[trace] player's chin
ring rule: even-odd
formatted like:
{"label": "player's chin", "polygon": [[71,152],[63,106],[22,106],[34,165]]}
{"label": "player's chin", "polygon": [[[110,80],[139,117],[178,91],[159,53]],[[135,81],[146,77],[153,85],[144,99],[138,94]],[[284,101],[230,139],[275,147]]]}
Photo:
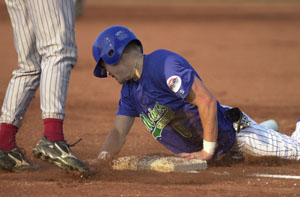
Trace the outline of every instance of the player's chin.
{"label": "player's chin", "polygon": [[117,80],[119,84],[124,84],[126,82],[124,81]]}
{"label": "player's chin", "polygon": [[126,79],[115,79],[117,80],[119,84],[123,84],[128,80]]}

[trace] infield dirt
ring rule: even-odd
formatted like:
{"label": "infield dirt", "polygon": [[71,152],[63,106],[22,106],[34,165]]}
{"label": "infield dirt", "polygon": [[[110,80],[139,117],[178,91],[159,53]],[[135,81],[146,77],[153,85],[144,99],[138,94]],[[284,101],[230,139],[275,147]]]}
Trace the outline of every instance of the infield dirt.
{"label": "infield dirt", "polygon": [[[76,34],[79,56],[78,63],[72,72],[67,101],[65,125],[65,137],[70,144],[80,138],[84,139],[72,149],[79,158],[83,160],[96,157],[108,131],[112,127],[120,93],[121,86],[112,78],[98,79],[93,76],[94,62],[91,51],[94,40],[103,29],[113,25],[124,25],[132,29],[143,43],[145,54],[161,48],[172,50],[184,56],[195,68],[206,85],[222,104],[239,107],[259,123],[270,118],[278,121],[281,132],[289,135],[293,132],[300,113],[300,11],[300,4],[292,3],[150,3],[119,2],[115,3],[91,1],[86,1],[84,15],[76,21]],[[42,136],[43,127],[39,105],[39,93],[37,93],[29,108],[17,137],[17,143],[27,151],[27,157],[33,162],[44,166],[41,170],[34,172],[10,173],[0,171],[0,196],[300,196],[300,180],[264,178],[252,177],[253,173],[281,174],[286,175],[300,175],[300,163],[271,158],[249,158],[241,163],[221,162],[210,166],[207,170],[197,174],[119,171],[112,171],[108,165],[97,166],[92,176],[87,179],[77,179],[56,167],[33,158],[32,149]],[[0,99],[2,103],[12,71],[17,68],[17,58],[13,43],[13,34],[5,4],[0,1],[0,57],[1,61],[0,84]],[[136,119],[135,123],[119,156],[153,154],[171,154],[152,138],[140,121]]]}

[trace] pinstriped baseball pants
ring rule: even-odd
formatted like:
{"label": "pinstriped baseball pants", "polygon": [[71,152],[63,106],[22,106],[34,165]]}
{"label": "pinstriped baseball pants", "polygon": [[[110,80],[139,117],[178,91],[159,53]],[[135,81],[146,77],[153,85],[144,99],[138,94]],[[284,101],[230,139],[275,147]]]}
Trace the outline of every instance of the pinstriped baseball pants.
{"label": "pinstriped baseball pants", "polygon": [[296,129],[291,136],[288,136],[268,128],[264,126],[257,123],[248,117],[251,122],[251,126],[240,131],[240,132],[237,136],[237,144],[240,149],[245,153],[256,156],[275,156],[280,157],[284,159],[293,159],[300,160],[300,118],[296,125]]}
{"label": "pinstriped baseball pants", "polygon": [[74,6],[72,0],[5,0],[10,17],[14,35],[14,42],[18,57],[18,69],[14,71],[8,86],[2,107],[1,122],[10,123],[20,128],[23,117],[37,89],[40,87],[40,101],[43,119],[50,118],[64,119],[66,98],[70,75],[72,69],[76,63],[77,59],[77,49],[75,41],[74,22]]}

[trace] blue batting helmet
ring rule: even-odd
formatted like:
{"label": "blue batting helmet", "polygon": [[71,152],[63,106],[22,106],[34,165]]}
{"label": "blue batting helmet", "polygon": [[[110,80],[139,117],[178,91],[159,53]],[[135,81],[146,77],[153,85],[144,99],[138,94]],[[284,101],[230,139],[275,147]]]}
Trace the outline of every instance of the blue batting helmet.
{"label": "blue batting helmet", "polygon": [[93,54],[94,58],[97,63],[95,68],[94,71],[94,75],[97,77],[104,78],[102,77],[107,77],[106,70],[100,64],[100,60],[102,59],[105,63],[109,65],[113,65],[117,63],[120,59],[124,49],[131,41],[137,41],[140,45],[142,48],[142,44],[132,31],[127,28],[123,26],[113,26],[106,29],[101,33],[99,35],[96,39],[93,45]]}

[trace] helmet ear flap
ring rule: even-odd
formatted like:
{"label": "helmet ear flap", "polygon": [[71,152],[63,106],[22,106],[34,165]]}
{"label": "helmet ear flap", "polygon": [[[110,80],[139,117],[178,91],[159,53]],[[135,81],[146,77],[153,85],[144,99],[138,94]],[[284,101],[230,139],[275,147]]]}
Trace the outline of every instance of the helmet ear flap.
{"label": "helmet ear flap", "polygon": [[112,57],[114,54],[114,50],[112,49],[108,52],[108,56]]}

